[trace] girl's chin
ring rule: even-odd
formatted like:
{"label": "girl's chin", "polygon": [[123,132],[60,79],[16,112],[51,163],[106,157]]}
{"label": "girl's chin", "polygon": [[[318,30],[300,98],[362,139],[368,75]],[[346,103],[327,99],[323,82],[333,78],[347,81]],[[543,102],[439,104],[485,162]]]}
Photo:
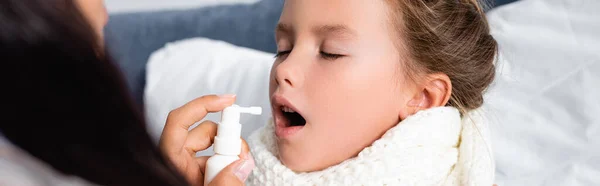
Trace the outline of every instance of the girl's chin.
{"label": "girl's chin", "polygon": [[293,171],[297,173],[308,172],[320,171],[330,167],[330,166],[317,162],[313,162],[309,160],[306,158],[298,156],[290,157],[280,154],[279,154],[278,158],[284,166]]}

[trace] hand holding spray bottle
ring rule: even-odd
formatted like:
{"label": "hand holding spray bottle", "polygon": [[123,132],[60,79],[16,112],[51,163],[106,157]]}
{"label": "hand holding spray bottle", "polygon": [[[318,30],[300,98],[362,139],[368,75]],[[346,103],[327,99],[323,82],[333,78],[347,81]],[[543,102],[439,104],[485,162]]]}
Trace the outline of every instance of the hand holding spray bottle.
{"label": "hand holding spray bottle", "polygon": [[241,107],[237,105],[233,105],[222,110],[221,121],[218,125],[217,134],[214,138],[213,148],[215,155],[208,159],[205,170],[204,185],[208,185],[219,173],[223,169],[232,163],[238,160],[241,152],[241,144],[242,146],[241,133],[240,114],[243,113],[258,115],[262,115],[262,108],[258,107]]}

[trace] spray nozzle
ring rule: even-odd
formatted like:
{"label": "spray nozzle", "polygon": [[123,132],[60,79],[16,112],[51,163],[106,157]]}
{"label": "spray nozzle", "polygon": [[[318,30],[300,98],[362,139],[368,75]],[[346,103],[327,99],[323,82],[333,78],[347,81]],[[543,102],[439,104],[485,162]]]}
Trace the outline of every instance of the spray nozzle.
{"label": "spray nozzle", "polygon": [[221,122],[224,123],[239,123],[240,119],[240,115],[243,113],[258,115],[262,114],[262,108],[260,107],[241,107],[237,105],[233,105],[231,106],[226,108],[222,111]]}
{"label": "spray nozzle", "polygon": [[260,107],[240,107],[236,105],[239,112],[240,113],[246,113],[255,115],[259,115],[262,114],[262,108]]}
{"label": "spray nozzle", "polygon": [[245,113],[249,114],[258,115],[262,114],[262,107],[241,107],[237,105],[233,105],[226,108],[222,111],[221,120],[217,130],[217,136],[215,136],[214,151],[219,154],[230,155],[239,155],[241,147],[241,133],[240,114]]}

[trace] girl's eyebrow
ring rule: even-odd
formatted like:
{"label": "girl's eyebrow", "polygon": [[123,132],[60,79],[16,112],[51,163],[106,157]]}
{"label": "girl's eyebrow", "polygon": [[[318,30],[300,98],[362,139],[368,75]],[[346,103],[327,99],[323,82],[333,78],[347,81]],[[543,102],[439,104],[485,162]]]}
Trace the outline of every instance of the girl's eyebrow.
{"label": "girl's eyebrow", "polygon": [[352,29],[345,25],[341,24],[336,24],[334,25],[324,25],[313,27],[313,28],[312,32],[316,34],[317,35],[326,36],[330,36],[332,35],[344,37],[352,36],[356,36],[356,32]]}
{"label": "girl's eyebrow", "polygon": [[293,30],[292,26],[284,23],[278,23],[275,29],[276,32],[280,32],[289,33],[293,31]]}
{"label": "girl's eyebrow", "polygon": [[294,31],[292,26],[284,23],[278,23],[275,29],[275,33],[276,39],[277,40],[282,37],[288,35],[292,35]]}
{"label": "girl's eyebrow", "polygon": [[[312,28],[312,32],[316,35],[323,36],[330,36],[335,35],[333,36],[343,37],[356,36],[356,31],[343,24],[334,24],[330,25],[324,25],[316,26]],[[292,26],[288,24],[282,23],[278,23],[278,24],[275,29],[276,37],[277,38],[278,38],[285,35],[291,35],[295,32]]]}

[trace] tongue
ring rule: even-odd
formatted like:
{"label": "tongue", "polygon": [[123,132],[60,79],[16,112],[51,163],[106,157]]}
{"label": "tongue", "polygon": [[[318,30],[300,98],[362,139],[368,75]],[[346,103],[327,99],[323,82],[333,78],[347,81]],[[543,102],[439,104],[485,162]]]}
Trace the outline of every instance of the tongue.
{"label": "tongue", "polygon": [[290,126],[304,126],[306,123],[305,119],[299,114],[297,113],[284,113],[286,117],[290,122]]}

